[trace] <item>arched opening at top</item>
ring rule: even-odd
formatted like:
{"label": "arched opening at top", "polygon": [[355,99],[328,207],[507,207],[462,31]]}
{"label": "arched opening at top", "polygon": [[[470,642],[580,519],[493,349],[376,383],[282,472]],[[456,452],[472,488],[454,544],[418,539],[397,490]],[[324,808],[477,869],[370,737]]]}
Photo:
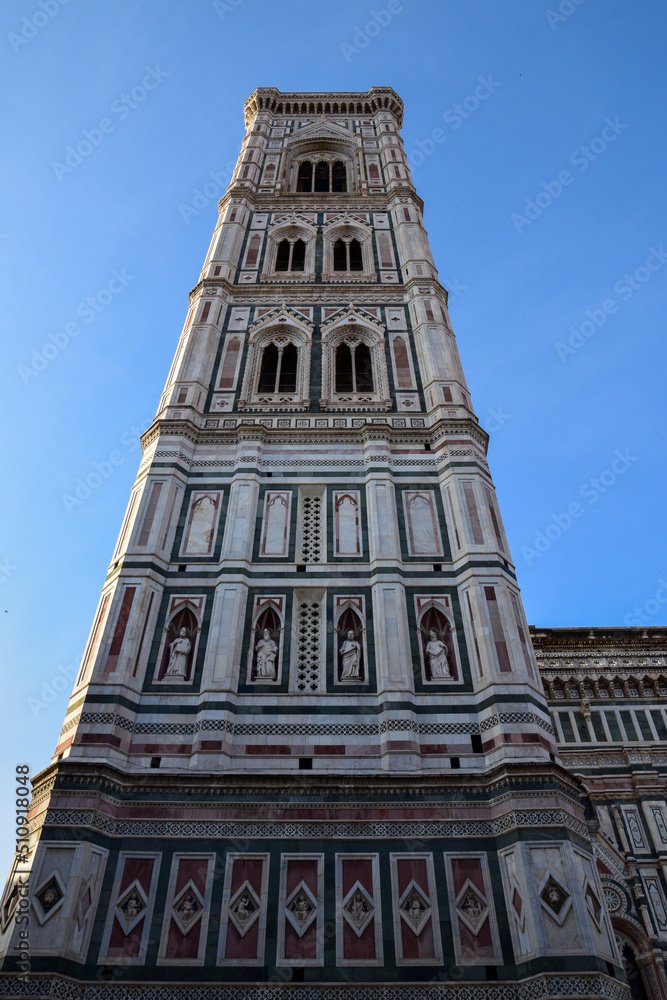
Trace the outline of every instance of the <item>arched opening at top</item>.
{"label": "arched opening at top", "polygon": [[290,242],[286,239],[283,239],[278,246],[275,267],[276,271],[289,271]]}
{"label": "arched opening at top", "polygon": [[306,160],[300,163],[298,172],[297,185],[297,192],[308,192],[312,191],[312,183],[313,165],[310,161]]}
{"label": "arched opening at top", "polygon": [[306,245],[302,238],[292,242],[286,239],[282,239],[278,245],[276,256],[275,268],[276,272],[303,272],[305,268],[305,259]]}
{"label": "arched opening at top", "polygon": [[332,192],[343,193],[347,191],[347,179],[345,163],[342,161],[335,161],[332,168],[332,184],[331,188]]}
{"label": "arched opening at top", "polygon": [[369,348],[366,344],[359,342],[352,344],[343,342],[337,346],[335,354],[335,391],[340,393],[355,392],[372,392],[374,387],[371,353]]}
{"label": "arched opening at top", "polygon": [[292,393],[296,392],[298,365],[298,352],[296,346],[291,342],[279,346],[272,342],[267,345],[263,350],[258,383],[258,393]]}
{"label": "arched opening at top", "polygon": [[317,163],[315,170],[314,185],[315,192],[329,192],[329,163],[325,161],[321,161]]}
{"label": "arched opening at top", "polygon": [[363,265],[362,250],[360,242],[356,239],[346,241],[339,239],[335,241],[333,248],[333,267],[334,271],[363,271]]}

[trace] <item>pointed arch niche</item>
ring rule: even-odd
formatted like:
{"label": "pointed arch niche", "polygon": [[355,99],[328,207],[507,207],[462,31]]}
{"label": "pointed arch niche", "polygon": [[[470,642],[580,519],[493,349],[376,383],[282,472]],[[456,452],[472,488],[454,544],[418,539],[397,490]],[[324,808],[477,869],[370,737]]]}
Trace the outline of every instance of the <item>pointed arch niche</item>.
{"label": "pointed arch niche", "polygon": [[334,685],[353,685],[368,684],[369,678],[366,636],[366,622],[365,599],[363,595],[335,595],[333,612],[334,624]]}
{"label": "pointed arch niche", "polygon": [[631,992],[632,1000],[666,1000],[666,994],[653,952],[652,947],[644,933],[628,919],[612,914],[612,924],[616,941]]}
{"label": "pointed arch niche", "polygon": [[[181,595],[171,597],[168,608],[154,676],[155,681],[167,683],[191,684],[194,678],[194,667],[198,650],[205,598],[201,596],[194,597]],[[185,639],[189,645],[183,644],[172,651],[173,643]],[[180,634],[184,628],[185,636]]]}
{"label": "pointed arch niche", "polygon": [[248,649],[247,680],[248,684],[279,684],[281,680],[284,638],[285,616],[285,597],[281,595],[262,596],[256,595],[254,601],[252,620]]}
{"label": "pointed arch niche", "polygon": [[415,595],[415,618],[417,625],[417,642],[419,650],[423,683],[451,683],[460,681],[462,675],[455,633],[455,627],[450,595]]}

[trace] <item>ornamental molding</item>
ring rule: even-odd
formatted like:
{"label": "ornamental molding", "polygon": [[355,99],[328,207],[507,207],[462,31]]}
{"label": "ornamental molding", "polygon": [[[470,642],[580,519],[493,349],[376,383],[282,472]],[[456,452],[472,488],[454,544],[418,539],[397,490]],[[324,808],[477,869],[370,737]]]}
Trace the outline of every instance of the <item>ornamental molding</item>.
{"label": "ornamental molding", "polygon": [[310,340],[312,336],[314,326],[304,315],[292,307],[284,304],[279,304],[250,324],[248,330],[249,338],[266,328],[283,325],[290,327],[295,326],[307,335]]}
{"label": "ornamental molding", "polygon": [[[199,986],[192,982],[169,985],[113,982],[84,984],[52,974],[45,977],[31,972],[29,984],[16,975],[0,975],[0,993],[8,999],[30,996],[47,1000],[160,1000],[340,1000],[341,985],[248,985],[227,985],[223,983]],[[427,985],[398,985],[394,983],[356,986],[346,982],[344,988],[346,1000],[425,1000],[451,1000],[454,996],[466,1000],[550,1000],[554,997],[612,1000],[631,1000],[630,987],[601,973],[581,974],[537,975],[524,981],[476,983],[448,981],[444,986],[431,982]]]}
{"label": "ornamental molding", "polygon": [[322,335],[329,334],[340,327],[359,324],[363,327],[370,328],[375,332],[378,337],[384,339],[386,332],[386,327],[379,322],[377,318],[363,308],[351,302],[347,307],[343,307],[325,321],[321,323],[320,328]]}
{"label": "ornamental molding", "polygon": [[[360,426],[342,428],[294,427],[287,436],[282,428],[269,427],[262,423],[250,423],[248,419],[240,416],[236,417],[237,425],[233,427],[201,428],[188,421],[177,419],[157,419],[140,439],[145,450],[157,440],[164,439],[166,444],[172,439],[190,442],[194,447],[217,446],[223,443],[233,446],[240,440],[252,441],[259,444],[290,445],[301,443],[312,448],[315,444],[330,443],[348,443],[352,444],[382,441],[389,446],[406,444],[421,445],[425,442],[445,442],[447,437],[457,437],[457,445],[461,438],[467,437],[485,449],[488,444],[488,435],[473,420],[441,419],[429,427],[394,428],[388,421],[388,417],[383,418],[382,423],[371,423],[370,415]],[[477,455],[477,461],[483,461],[482,455]]]}
{"label": "ornamental molding", "polygon": [[127,819],[118,820],[96,810],[54,809],[47,812],[45,825],[51,827],[70,827],[94,829],[112,837],[158,837],[286,839],[337,839],[348,840],[358,838],[393,839],[483,837],[497,837],[516,830],[534,830],[538,828],[568,828],[583,838],[588,836],[587,826],[562,809],[514,810],[490,820],[443,820],[421,821],[382,820],[343,822],[321,821],[206,820],[146,819],[137,820]]}

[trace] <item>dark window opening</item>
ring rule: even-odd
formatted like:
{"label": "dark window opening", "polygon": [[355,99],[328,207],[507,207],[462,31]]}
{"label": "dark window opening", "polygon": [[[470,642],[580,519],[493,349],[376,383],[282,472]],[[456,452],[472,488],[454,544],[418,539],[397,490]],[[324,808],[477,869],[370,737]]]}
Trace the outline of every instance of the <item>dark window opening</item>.
{"label": "dark window opening", "polygon": [[300,271],[304,271],[305,267],[305,257],[306,245],[304,241],[300,239],[291,244],[288,239],[283,239],[278,245],[275,267],[276,272]]}
{"label": "dark window opening", "polygon": [[187,568],[187,566],[183,564],[180,564],[178,567],[178,572],[186,572]]}
{"label": "dark window opening", "polygon": [[150,768],[159,768],[161,763],[161,757],[157,756],[155,756],[151,758]]}
{"label": "dark window opening", "polygon": [[346,192],[347,188],[346,183],[346,171],[345,164],[341,161],[337,161],[333,163],[332,174],[332,192]]}
{"label": "dark window opening", "polygon": [[313,763],[312,758],[299,758],[299,770],[312,770],[312,764]]}
{"label": "dark window opening", "polygon": [[289,271],[290,244],[287,239],[284,239],[279,243],[276,258],[276,263],[275,267],[276,271]]}
{"label": "dark window opening", "polygon": [[340,344],[336,350],[336,392],[350,392],[354,391],[353,373],[353,357],[352,352],[347,344]]}
{"label": "dark window opening", "polygon": [[486,965],[485,968],[485,976],[487,981],[498,981],[498,968],[495,966],[490,966]]}
{"label": "dark window opening", "polygon": [[333,254],[333,263],[334,271],[343,271],[347,270],[347,260],[346,245],[341,238],[334,243]]}
{"label": "dark window opening", "polygon": [[356,379],[356,391],[373,391],[373,385],[372,364],[370,350],[366,344],[361,343],[357,345],[354,354],[354,359]]}
{"label": "dark window opening", "polygon": [[373,380],[372,363],[370,350],[366,344],[359,343],[352,347],[346,343],[341,343],[336,349],[335,362],[336,368],[335,387],[337,392],[372,392],[374,384]]}
{"label": "dark window opening", "polygon": [[450,765],[451,769],[460,769],[460,758],[458,757],[451,757],[450,760]]}
{"label": "dark window opening", "polygon": [[361,245],[358,240],[354,239],[349,244],[349,269],[352,271],[362,271],[363,267]]}
{"label": "dark window opening", "polygon": [[264,350],[261,364],[258,388],[259,393],[275,392],[275,386],[277,373],[279,352],[275,344],[269,344]]}
{"label": "dark window opening", "polygon": [[312,180],[313,166],[310,161],[304,161],[299,165],[297,184],[297,192],[312,192]]}
{"label": "dark window opening", "polygon": [[481,735],[472,733],[471,736],[471,745],[473,753],[481,753],[483,752]]}
{"label": "dark window opening", "polygon": [[291,271],[304,271],[305,267],[305,254],[306,246],[303,240],[299,239],[294,244],[292,250],[292,262]]}
{"label": "dark window opening", "polygon": [[296,346],[290,342],[279,348],[276,344],[270,343],[265,347],[263,352],[258,383],[258,393],[292,393],[296,391],[298,360],[298,352]]}
{"label": "dark window opening", "polygon": [[361,245],[359,241],[355,239],[348,242],[339,239],[335,241],[333,251],[333,265],[334,271],[363,271],[363,262]]}
{"label": "dark window opening", "polygon": [[325,161],[319,161],[315,167],[314,186],[315,192],[329,192],[330,188],[329,179],[329,163]]}
{"label": "dark window opening", "polygon": [[292,344],[288,344],[283,350],[281,360],[278,392],[292,393],[296,391],[297,369],[297,348]]}

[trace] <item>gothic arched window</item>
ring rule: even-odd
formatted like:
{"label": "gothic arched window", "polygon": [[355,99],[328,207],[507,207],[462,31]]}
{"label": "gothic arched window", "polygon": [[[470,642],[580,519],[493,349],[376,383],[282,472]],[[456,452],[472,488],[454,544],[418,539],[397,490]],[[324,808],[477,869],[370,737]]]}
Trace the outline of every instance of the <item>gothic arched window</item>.
{"label": "gothic arched window", "polygon": [[265,346],[262,355],[258,384],[258,393],[292,393],[296,392],[298,354],[296,346],[290,342],[279,346],[272,342]]}
{"label": "gothic arched window", "polygon": [[302,161],[299,166],[297,184],[297,192],[312,192],[312,182],[313,164],[309,161]]}
{"label": "gothic arched window", "polygon": [[335,392],[374,392],[374,384],[371,354],[367,345],[361,342],[353,343],[344,341],[337,346],[335,353]]}
{"label": "gothic arched window", "polygon": [[361,244],[357,239],[346,241],[339,239],[335,241],[333,248],[333,267],[334,271],[363,271],[363,264]]}
{"label": "gothic arched window", "polygon": [[314,192],[329,192],[330,188],[329,183],[330,164],[326,161],[319,161],[315,167],[314,186]]}
{"label": "gothic arched window", "polygon": [[347,176],[345,164],[341,161],[337,161],[333,163],[332,172],[332,192],[347,192]]}
{"label": "gothic arched window", "polygon": [[276,256],[275,270],[280,272],[297,271],[304,271],[305,267],[305,255],[306,247],[305,242],[301,239],[291,242],[284,238],[278,245]]}
{"label": "gothic arched window", "polygon": [[345,162],[340,160],[333,162],[326,160],[322,160],[316,163],[309,160],[305,160],[300,163],[298,168],[296,188],[297,192],[340,193],[347,193],[347,168]]}

